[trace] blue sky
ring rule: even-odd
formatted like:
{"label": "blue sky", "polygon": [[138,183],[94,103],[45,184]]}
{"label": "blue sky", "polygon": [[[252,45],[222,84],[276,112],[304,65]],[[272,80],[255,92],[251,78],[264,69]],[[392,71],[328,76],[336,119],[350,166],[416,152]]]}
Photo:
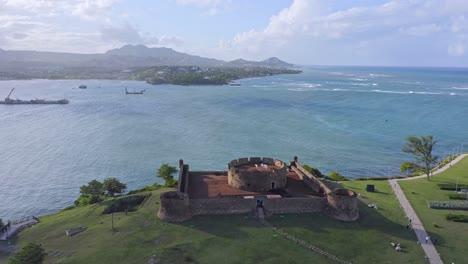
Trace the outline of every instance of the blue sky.
{"label": "blue sky", "polygon": [[32,50],[89,53],[98,53],[127,44],[142,44],[152,47],[168,47],[187,53],[227,60],[241,58],[259,60],[274,56],[293,63],[312,65],[377,65],[400,66],[457,66],[468,67],[468,0],[408,0],[404,1],[356,0],[162,0],[155,1],[145,0],[0,0],[0,48],[8,50]]}

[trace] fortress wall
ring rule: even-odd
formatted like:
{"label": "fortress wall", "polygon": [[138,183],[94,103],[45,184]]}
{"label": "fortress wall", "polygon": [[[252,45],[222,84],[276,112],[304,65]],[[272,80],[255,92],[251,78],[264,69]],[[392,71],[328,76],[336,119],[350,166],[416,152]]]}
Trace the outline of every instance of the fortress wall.
{"label": "fortress wall", "polygon": [[[284,188],[286,185],[286,180],[287,166],[282,161],[269,158],[250,157],[252,158],[240,158],[235,166],[231,166],[236,162],[232,161],[229,163],[228,176],[228,184],[233,187],[238,189],[250,191],[256,191],[265,192],[271,190],[274,182],[274,188]],[[248,171],[248,169],[239,167],[239,166],[259,164],[265,160],[269,162],[273,161],[267,165],[272,165],[274,164],[281,168],[273,170],[275,172],[267,171]]]}
{"label": "fortress wall", "polygon": [[325,193],[327,193],[331,192],[331,189],[320,181],[320,180],[316,179],[319,178],[315,176],[311,174],[311,173],[304,169],[300,163],[296,161],[295,164],[297,169],[300,171],[311,180],[321,187],[323,191],[324,190]]}
{"label": "fortress wall", "polygon": [[183,166],[185,182],[184,192],[187,193],[189,192],[189,183],[190,179],[189,166],[188,164],[184,164]]}
{"label": "fortress wall", "polygon": [[328,205],[326,210],[327,214],[336,219],[344,221],[352,221],[356,220],[359,216],[359,211],[358,207],[357,194],[351,190],[345,189],[336,189],[327,194],[327,199]]}
{"label": "fortress wall", "polygon": [[251,213],[255,210],[256,206],[256,202],[254,199],[232,198],[221,198],[217,199],[190,199],[190,210],[192,215],[207,215],[230,214],[240,214]]}
{"label": "fortress wall", "polygon": [[250,157],[249,162],[250,163],[255,163],[253,164],[258,163],[262,163],[262,158],[260,157]]}
{"label": "fortress wall", "polygon": [[271,214],[294,213],[309,213],[322,212],[326,207],[327,202],[325,197],[312,197],[308,198],[292,198],[270,199],[263,199],[263,203],[264,209],[267,213]]}
{"label": "fortress wall", "polygon": [[160,207],[158,211],[157,216],[162,220],[172,222],[179,222],[187,220],[191,218],[192,216],[189,209],[189,201],[188,194],[180,192],[174,191],[166,192],[160,195]]}
{"label": "fortress wall", "polygon": [[186,181],[187,175],[185,172],[185,165],[183,164],[181,164],[179,168],[179,175],[178,180],[177,191],[182,192],[188,192],[188,190],[186,188]]}
{"label": "fortress wall", "polygon": [[222,176],[226,176],[227,172],[225,171],[190,171],[190,175],[198,176],[201,175],[207,175]]}
{"label": "fortress wall", "polygon": [[291,168],[299,177],[303,182],[307,184],[309,188],[311,188],[314,192],[318,193],[322,193],[323,192],[320,186],[317,182],[312,179],[308,177],[297,168],[295,167],[291,167]]}
{"label": "fortress wall", "polygon": [[228,182],[230,186],[243,190],[252,191],[258,191],[265,192],[272,189],[272,182],[274,182],[276,188],[283,188],[286,184],[286,168],[281,169],[277,170],[273,173],[269,171],[249,171],[236,168],[232,166],[229,172]]}

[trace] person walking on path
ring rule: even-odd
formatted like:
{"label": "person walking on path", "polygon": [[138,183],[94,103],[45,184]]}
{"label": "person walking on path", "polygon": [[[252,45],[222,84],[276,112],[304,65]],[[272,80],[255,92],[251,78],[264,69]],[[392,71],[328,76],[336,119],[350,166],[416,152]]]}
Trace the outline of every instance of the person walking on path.
{"label": "person walking on path", "polygon": [[433,244],[436,245],[437,243],[437,237],[436,239],[435,237],[434,242]]}
{"label": "person walking on path", "polygon": [[427,245],[429,239],[431,238],[428,236],[426,236],[426,239],[425,240]]}

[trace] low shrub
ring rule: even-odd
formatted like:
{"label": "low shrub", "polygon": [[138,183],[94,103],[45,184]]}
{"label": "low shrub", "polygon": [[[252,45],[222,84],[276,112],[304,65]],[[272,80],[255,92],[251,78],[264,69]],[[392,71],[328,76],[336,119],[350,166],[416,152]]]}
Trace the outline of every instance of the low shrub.
{"label": "low shrub", "polygon": [[91,204],[94,204],[100,202],[101,200],[99,197],[86,195],[80,195],[80,196],[76,201],[75,199],[74,205],[77,206],[83,206]]}
{"label": "low shrub", "polygon": [[458,200],[465,200],[466,198],[466,194],[451,193],[453,194],[449,194],[447,195],[449,199]]}
{"label": "low shrub", "polygon": [[450,221],[459,222],[468,222],[468,217],[467,215],[463,215],[459,214],[458,215],[452,214],[448,214],[445,216],[446,220]]}
{"label": "low shrub", "polygon": [[303,165],[303,168],[316,177],[320,178],[324,178],[324,176],[317,168],[311,167],[307,165]]}
{"label": "low shrub", "polygon": [[153,191],[153,190],[157,190],[163,187],[163,186],[156,183],[155,184],[148,186],[150,185],[147,185],[142,188],[134,190],[128,192],[128,195],[144,192]]}
{"label": "low shrub", "polygon": [[450,156],[449,156],[445,159],[440,162],[436,167],[439,168],[441,168],[456,158],[459,155],[452,155]]}
{"label": "low shrub", "polygon": [[437,209],[443,209],[462,210],[468,210],[468,202],[462,201],[428,201],[428,205],[430,208]]}
{"label": "low shrub", "polygon": [[74,209],[76,206],[74,205],[70,205],[72,206],[68,206],[63,209],[62,210],[62,211],[66,211]]}
{"label": "low shrub", "polygon": [[466,184],[460,184],[456,185],[456,184],[451,183],[449,184],[438,184],[439,188],[442,190],[453,190],[468,189],[468,185]]}
{"label": "low shrub", "polygon": [[116,212],[133,211],[135,211],[137,206],[139,206],[149,195],[132,195],[134,196],[129,196],[110,201],[109,205],[104,209],[103,214],[108,214]]}
{"label": "low shrub", "polygon": [[347,181],[347,178],[346,178],[342,175],[337,172],[333,171],[331,172],[330,172],[327,178],[328,179],[334,181]]}

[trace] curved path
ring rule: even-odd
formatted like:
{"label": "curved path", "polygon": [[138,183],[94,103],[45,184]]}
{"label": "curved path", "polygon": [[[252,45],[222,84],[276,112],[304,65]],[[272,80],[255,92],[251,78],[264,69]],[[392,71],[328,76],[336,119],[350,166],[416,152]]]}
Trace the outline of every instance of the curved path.
{"label": "curved path", "polygon": [[[418,241],[421,245],[430,263],[437,264],[441,264],[443,263],[438,253],[430,238],[426,243],[426,238],[428,235],[423,226],[419,218],[404,194],[397,181],[404,180],[410,180],[423,178],[428,176],[424,175],[421,175],[419,176],[402,179],[393,179],[388,181],[395,194],[401,206],[405,212],[407,216],[411,221],[413,229],[417,237]],[[452,161],[441,168],[434,171],[431,175],[435,175],[442,172],[446,170],[467,156],[468,154],[462,154]]]}

